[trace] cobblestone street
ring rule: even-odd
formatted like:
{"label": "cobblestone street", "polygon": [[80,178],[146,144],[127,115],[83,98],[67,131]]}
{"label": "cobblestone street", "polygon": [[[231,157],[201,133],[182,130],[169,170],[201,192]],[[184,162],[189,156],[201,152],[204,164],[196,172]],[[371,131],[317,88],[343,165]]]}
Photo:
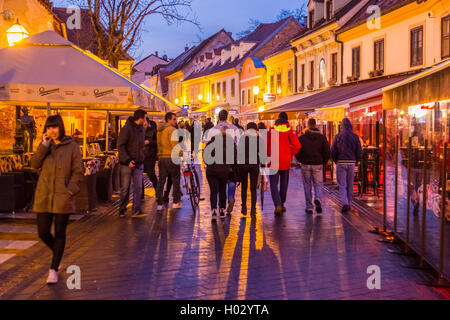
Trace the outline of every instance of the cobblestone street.
{"label": "cobblestone street", "polygon": [[[404,258],[387,253],[387,245],[376,242],[377,236],[366,232],[372,227],[363,216],[354,211],[344,216],[340,213],[339,208],[329,197],[325,199],[323,215],[305,215],[304,198],[298,169],[292,169],[287,206],[288,210],[283,217],[274,218],[270,192],[266,192],[264,212],[259,207],[257,219],[242,219],[239,214],[240,202],[236,204],[233,216],[211,224],[207,201],[202,201],[199,214],[192,214],[188,198],[183,198],[184,207],[180,210],[168,210],[161,214],[156,214],[154,197],[146,196],[145,209],[149,214],[145,219],[119,218],[116,207],[104,208],[100,212],[70,223],[66,251],[62,263],[60,283],[54,286],[46,286],[45,281],[50,255],[48,249],[40,242],[24,250],[15,250],[14,256],[0,264],[0,298],[5,299],[444,299],[449,297],[448,293],[417,284],[417,282],[428,279],[428,275],[419,271],[403,269],[400,265]],[[66,285],[67,274],[63,271],[72,264],[81,267],[81,290],[69,290]],[[371,265],[378,265],[381,269],[381,290],[368,290],[366,283],[368,276],[367,267]],[[12,228],[19,219],[1,219],[2,230],[8,226],[16,236],[18,228]],[[32,233],[30,222],[27,239],[37,241],[37,235]],[[202,193],[207,199],[208,187],[203,179]],[[240,187],[235,195],[240,198]],[[7,238],[5,231],[1,239]]]}

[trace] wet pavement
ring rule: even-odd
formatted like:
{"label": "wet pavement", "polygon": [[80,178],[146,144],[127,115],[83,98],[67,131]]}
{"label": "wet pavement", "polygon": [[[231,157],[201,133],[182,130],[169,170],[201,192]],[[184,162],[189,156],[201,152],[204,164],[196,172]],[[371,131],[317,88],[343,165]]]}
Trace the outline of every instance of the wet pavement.
{"label": "wet pavement", "polygon": [[[211,223],[208,201],[201,201],[200,211],[193,214],[188,197],[183,197],[183,209],[177,210],[169,209],[162,213],[156,213],[154,197],[146,196],[144,209],[150,214],[144,218],[119,217],[117,207],[104,207],[97,213],[69,223],[68,240],[60,274],[60,283],[48,287],[45,282],[50,262],[50,251],[41,243],[36,243],[26,249],[14,251],[13,256],[0,263],[0,299],[450,299],[449,291],[434,289],[417,283],[431,278],[422,271],[406,269],[399,266],[410,258],[393,255],[387,252],[388,245],[375,241],[379,237],[366,231],[373,228],[372,221],[356,210],[343,216],[332,196],[325,195],[323,215],[306,215],[299,169],[292,169],[286,212],[282,217],[275,218],[269,190],[265,195],[264,211],[259,205],[256,218],[240,218],[240,187],[236,194],[237,202],[232,216]],[[68,290],[66,279],[70,276],[65,271],[69,265],[78,265],[81,271],[81,289]],[[381,290],[367,288],[368,266],[380,266],[381,274]],[[9,230],[25,234],[33,230],[12,228],[11,219],[0,218],[0,239],[6,240],[3,235]],[[208,187],[202,174],[202,195],[208,200]]]}

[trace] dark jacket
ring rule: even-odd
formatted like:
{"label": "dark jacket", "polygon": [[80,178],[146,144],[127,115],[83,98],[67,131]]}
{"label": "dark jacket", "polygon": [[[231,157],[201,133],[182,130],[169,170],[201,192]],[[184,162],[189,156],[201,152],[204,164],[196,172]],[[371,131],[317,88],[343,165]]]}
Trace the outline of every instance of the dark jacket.
{"label": "dark jacket", "polygon": [[302,147],[298,153],[297,152],[296,158],[301,164],[310,165],[322,165],[327,163],[330,157],[330,147],[327,139],[324,135],[320,133],[319,129],[316,128],[307,130],[304,134],[299,137],[299,141]]}
{"label": "dark jacket", "polygon": [[362,156],[362,149],[359,137],[352,131],[352,126],[350,122],[347,118],[344,118],[343,122],[342,120],[343,127],[342,131],[335,136],[331,149],[331,157],[336,164],[339,161],[352,161],[359,162]]}
{"label": "dark jacket", "polygon": [[[207,144],[203,152],[203,159],[207,166],[207,170],[210,172],[227,173],[231,174],[236,167],[237,163],[236,159],[237,155],[237,149],[233,139],[230,135],[226,134],[218,134],[213,136]],[[233,154],[233,161],[228,161],[227,163],[227,148],[233,148],[228,150],[232,150]],[[219,155],[216,156],[216,151],[219,150],[219,146],[221,148],[222,158],[218,159]],[[224,139],[221,141],[216,141],[219,139]]]}
{"label": "dark jacket", "polygon": [[144,153],[145,135],[144,128],[141,126],[136,124],[133,117],[129,117],[125,125],[121,130],[119,135],[117,144],[119,153],[119,162],[124,165],[129,165],[130,161],[134,161],[136,165],[141,165],[144,161]]}
{"label": "dark jacket", "polygon": [[256,131],[257,130],[248,130],[241,136],[239,141],[238,148],[238,165],[254,165],[259,166],[261,162],[260,160],[265,154],[265,148],[264,141],[261,148],[261,143],[260,138]]}
{"label": "dark jacket", "polygon": [[144,146],[144,153],[145,159],[150,158],[155,158],[156,160],[157,154],[157,124],[153,121],[151,121],[149,126],[145,131],[145,140],[150,142]]}
{"label": "dark jacket", "polygon": [[81,184],[84,178],[80,148],[71,137],[65,136],[59,145],[51,143],[48,147],[41,143],[31,160],[31,168],[40,169],[40,173],[35,193],[34,200],[33,211],[37,213],[44,213],[67,214],[75,213],[75,195],[79,193]]}

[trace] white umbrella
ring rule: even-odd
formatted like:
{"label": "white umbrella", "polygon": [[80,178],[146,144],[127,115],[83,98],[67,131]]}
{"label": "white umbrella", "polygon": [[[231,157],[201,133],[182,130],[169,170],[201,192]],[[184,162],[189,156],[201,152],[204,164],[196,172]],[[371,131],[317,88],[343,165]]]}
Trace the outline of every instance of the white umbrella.
{"label": "white umbrella", "polygon": [[101,63],[101,60],[79,48],[53,31],[49,30],[34,35],[21,41],[12,47],[5,48],[0,50],[0,101],[9,104],[45,105],[50,102],[53,106],[85,106],[111,108],[138,107],[150,107],[151,93],[129,80],[118,72]]}

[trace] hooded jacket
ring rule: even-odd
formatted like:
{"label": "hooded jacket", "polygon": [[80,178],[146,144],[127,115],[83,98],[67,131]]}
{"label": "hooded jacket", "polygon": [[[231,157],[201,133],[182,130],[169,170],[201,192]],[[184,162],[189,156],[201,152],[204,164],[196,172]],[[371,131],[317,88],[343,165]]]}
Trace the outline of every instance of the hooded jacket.
{"label": "hooded jacket", "polygon": [[[294,155],[298,153],[301,147],[300,143],[296,135],[295,131],[291,129],[288,121],[284,119],[278,119],[275,124],[267,133],[266,144],[267,142],[267,152],[268,160],[270,160],[268,167],[275,170],[289,170],[291,166],[291,160]],[[275,143],[275,145],[271,144]]]}
{"label": "hooded jacket", "polygon": [[342,131],[335,136],[331,149],[331,155],[332,159],[335,163],[340,162],[357,162],[361,159],[362,155],[362,149],[359,137],[351,130],[353,130],[352,125],[349,119],[344,118],[342,122],[343,127]]}
{"label": "hooded jacket", "polygon": [[119,135],[117,144],[119,153],[119,162],[123,165],[129,165],[130,161],[135,161],[135,165],[139,165],[143,164],[144,160],[145,131],[143,127],[136,124],[133,117],[129,117],[125,125],[121,130]]}
{"label": "hooded jacket", "polygon": [[327,163],[330,157],[330,147],[328,141],[324,135],[320,133],[319,129],[314,128],[312,129],[308,129],[304,134],[299,137],[299,141],[302,146],[300,150],[296,155],[296,159],[301,163],[307,165],[322,165]]}
{"label": "hooded jacket", "polygon": [[80,189],[80,185],[84,178],[83,174],[82,161],[80,147],[75,143],[71,137],[65,136],[59,145],[52,142],[47,146],[41,142],[38,149],[31,159],[31,168],[40,169],[40,173],[34,197],[33,211],[37,213],[71,214],[76,212],[75,203],[75,195],[79,193]]}
{"label": "hooded jacket", "polygon": [[172,140],[172,135],[176,128],[170,125],[165,122],[158,124],[157,133],[157,144],[158,156],[161,160],[161,158],[172,158],[172,151],[178,144],[180,140]]}

